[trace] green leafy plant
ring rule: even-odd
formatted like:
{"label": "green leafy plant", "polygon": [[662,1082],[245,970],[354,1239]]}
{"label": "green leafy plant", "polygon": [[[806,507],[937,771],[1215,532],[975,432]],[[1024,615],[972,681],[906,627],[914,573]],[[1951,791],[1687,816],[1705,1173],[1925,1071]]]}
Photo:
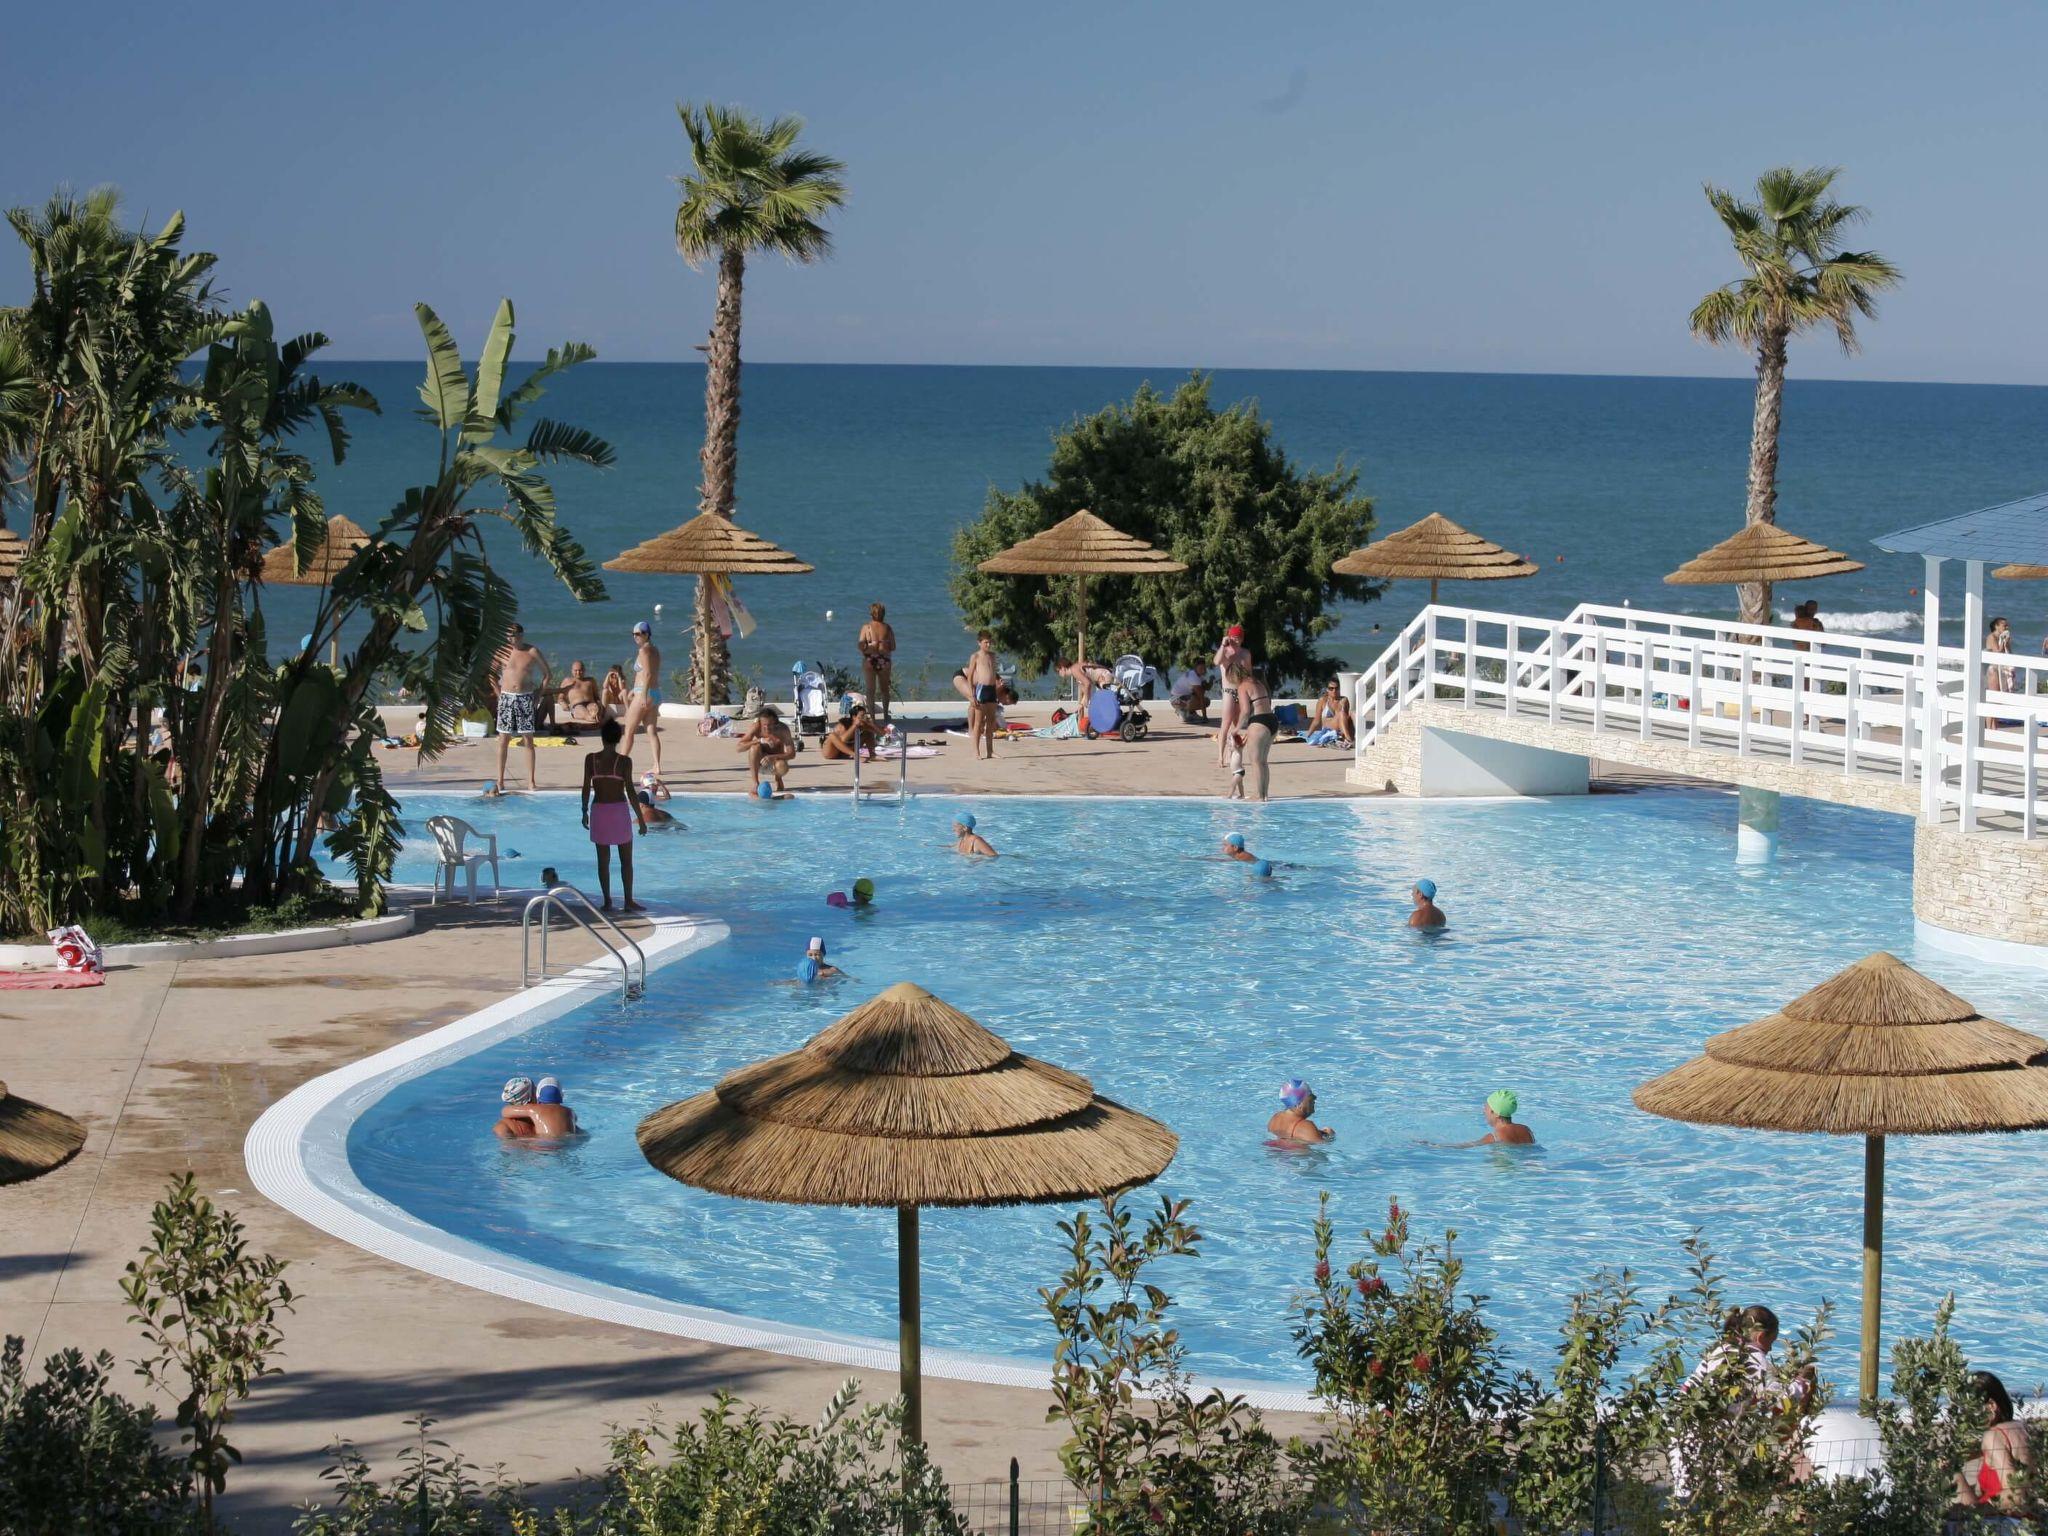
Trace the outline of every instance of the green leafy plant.
{"label": "green leafy plant", "polygon": [[334,1490],[329,1500],[305,1505],[292,1523],[295,1536],[501,1536],[505,1533],[573,1532],[577,1524],[568,1509],[546,1517],[527,1503],[519,1486],[498,1474],[486,1478],[441,1440],[430,1435],[435,1419],[421,1414],[404,1421],[414,1432],[413,1442],[400,1454],[401,1472],[387,1484],[378,1482],[368,1461],[348,1441],[339,1442],[332,1448],[335,1459],[320,1475]]}
{"label": "green leafy plant", "polygon": [[1618,1274],[1602,1272],[1573,1294],[1561,1331],[1557,1361],[1547,1388],[1536,1395],[1513,1443],[1509,1504],[1530,1536],[1572,1536],[1605,1520],[1616,1499],[1615,1482],[1654,1445],[1654,1434],[1642,1432],[1650,1421],[1628,1402],[1615,1403],[1613,1374],[1625,1348],[1636,1337],[1639,1320],[1637,1291],[1625,1270]]}
{"label": "green leafy plant", "polygon": [[1180,1335],[1166,1323],[1171,1297],[1145,1273],[1161,1260],[1196,1255],[1201,1235],[1187,1218],[1187,1202],[1165,1198],[1140,1225],[1121,1195],[1112,1195],[1092,1214],[1084,1209],[1059,1225],[1070,1260],[1058,1283],[1040,1292],[1056,1333],[1051,1420],[1065,1422],[1070,1436],[1060,1451],[1062,1468],[1091,1499],[1082,1530],[1102,1536],[1148,1531],[1281,1536],[1301,1529],[1309,1507],[1310,1485],[1295,1473],[1290,1456],[1240,1398],[1215,1391],[1196,1396],[1188,1381]]}
{"label": "green leafy plant", "polygon": [[204,1521],[212,1528],[214,1501],[241,1455],[226,1437],[236,1410],[258,1380],[279,1370],[271,1359],[281,1345],[280,1314],[292,1308],[294,1296],[282,1276],[284,1260],[250,1252],[239,1220],[200,1194],[190,1173],[173,1181],[169,1193],[153,1209],[151,1239],[126,1269],[121,1287],[149,1352],[137,1365],[138,1374],[177,1400],[176,1422]]}

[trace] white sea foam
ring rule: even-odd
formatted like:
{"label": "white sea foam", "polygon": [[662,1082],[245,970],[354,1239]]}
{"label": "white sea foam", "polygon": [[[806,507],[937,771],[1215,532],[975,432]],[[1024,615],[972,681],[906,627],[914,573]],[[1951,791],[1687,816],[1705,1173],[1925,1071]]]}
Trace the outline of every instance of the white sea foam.
{"label": "white sea foam", "polygon": [[[1828,631],[1849,634],[1886,634],[1917,629],[1922,621],[1921,613],[1914,610],[1882,610],[1842,613],[1824,612],[1819,616]],[[1778,616],[1776,621],[1779,625],[1791,626],[1792,615],[1789,611]]]}

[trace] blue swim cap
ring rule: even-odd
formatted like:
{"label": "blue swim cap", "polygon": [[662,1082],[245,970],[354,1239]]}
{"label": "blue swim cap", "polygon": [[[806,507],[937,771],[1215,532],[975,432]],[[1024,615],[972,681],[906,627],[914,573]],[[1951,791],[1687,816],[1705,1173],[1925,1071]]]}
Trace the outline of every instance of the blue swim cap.
{"label": "blue swim cap", "polygon": [[755,792],[761,799],[773,799],[774,791],[772,785],[765,781],[758,784]]}
{"label": "blue swim cap", "polygon": [[1302,1079],[1291,1079],[1283,1087],[1280,1094],[1280,1102],[1284,1108],[1291,1109],[1299,1107],[1311,1093],[1309,1085]]}
{"label": "blue swim cap", "polygon": [[1426,900],[1433,902],[1437,892],[1437,886],[1433,880],[1427,878],[1417,879],[1414,885],[1414,890]]}
{"label": "blue swim cap", "polygon": [[536,1101],[545,1104],[559,1104],[563,1102],[563,1095],[559,1083],[551,1078],[542,1078],[536,1089]]}
{"label": "blue swim cap", "polygon": [[1227,836],[1224,841],[1226,845],[1232,848],[1241,850],[1245,848],[1246,840],[1242,833],[1234,833]]}
{"label": "blue swim cap", "polygon": [[962,812],[955,815],[954,821],[957,826],[970,831],[976,827],[976,820],[972,812]]}
{"label": "blue swim cap", "polygon": [[1270,861],[1261,859],[1254,864],[1252,871],[1256,877],[1270,877],[1273,871],[1273,866]]}

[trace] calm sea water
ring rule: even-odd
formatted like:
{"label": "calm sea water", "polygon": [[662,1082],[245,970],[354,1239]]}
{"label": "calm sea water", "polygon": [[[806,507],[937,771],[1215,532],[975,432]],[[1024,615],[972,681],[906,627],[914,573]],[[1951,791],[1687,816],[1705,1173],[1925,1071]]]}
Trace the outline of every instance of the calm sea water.
{"label": "calm sea water", "polygon": [[[1357,466],[1386,533],[1436,509],[1531,557],[1542,575],[1507,587],[1448,588],[1445,595],[1552,616],[1590,599],[1705,613],[1732,613],[1732,593],[1663,587],[1660,576],[1741,522],[1752,392],[1749,380],[1224,370],[1213,379],[1218,402],[1256,399],[1296,463]],[[947,590],[952,531],[979,511],[989,486],[1014,487],[1044,472],[1053,432],[1150,381],[1171,389],[1180,369],[748,365],[745,372],[739,516],[744,523],[816,564],[814,576],[754,580],[742,590],[761,627],[736,660],[779,693],[793,658],[853,660],[853,636],[871,600],[888,604],[907,686],[926,665],[942,680],[972,646]],[[2039,447],[2048,433],[2048,388],[1794,381],[1788,386],[1779,513],[1786,526],[1856,553],[1870,569],[1810,587],[1838,627],[1885,633],[1912,623],[1920,565],[1871,548],[1878,533],[2044,489]],[[594,364],[557,383],[542,408],[610,438],[620,462],[605,474],[565,471],[556,479],[564,519],[600,561],[695,514],[702,424],[703,366]],[[579,606],[507,537],[494,551],[517,576],[528,632],[558,663],[577,656],[599,666],[628,657],[630,624],[653,613],[672,668],[682,663],[692,585],[685,579],[611,575],[608,603]],[[330,507],[372,526],[405,488],[431,476],[435,440],[411,412],[421,369],[408,363],[330,364],[322,372],[364,383],[385,403],[384,417],[361,420],[349,463],[322,476]],[[1347,607],[1329,648],[1352,664],[1370,658],[1426,598],[1426,588],[1404,583],[1377,604]],[[2026,585],[1995,595],[2030,651],[2042,636],[2044,591]],[[308,595],[285,590],[270,597],[281,634],[304,622]]]}

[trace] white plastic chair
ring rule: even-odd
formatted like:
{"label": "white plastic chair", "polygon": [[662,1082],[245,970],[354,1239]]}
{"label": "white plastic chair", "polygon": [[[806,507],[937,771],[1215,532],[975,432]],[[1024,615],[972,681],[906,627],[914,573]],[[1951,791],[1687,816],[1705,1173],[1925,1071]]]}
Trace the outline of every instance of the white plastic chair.
{"label": "white plastic chair", "polygon": [[[495,833],[482,833],[461,818],[445,815],[429,817],[426,824],[439,852],[431,904],[438,904],[444,889],[451,902],[454,897],[456,871],[466,873],[468,901],[477,902],[477,873],[480,866],[488,864],[491,871],[494,904],[499,901],[500,884],[498,844]],[[483,851],[470,851],[465,844],[474,837],[487,845]]]}

